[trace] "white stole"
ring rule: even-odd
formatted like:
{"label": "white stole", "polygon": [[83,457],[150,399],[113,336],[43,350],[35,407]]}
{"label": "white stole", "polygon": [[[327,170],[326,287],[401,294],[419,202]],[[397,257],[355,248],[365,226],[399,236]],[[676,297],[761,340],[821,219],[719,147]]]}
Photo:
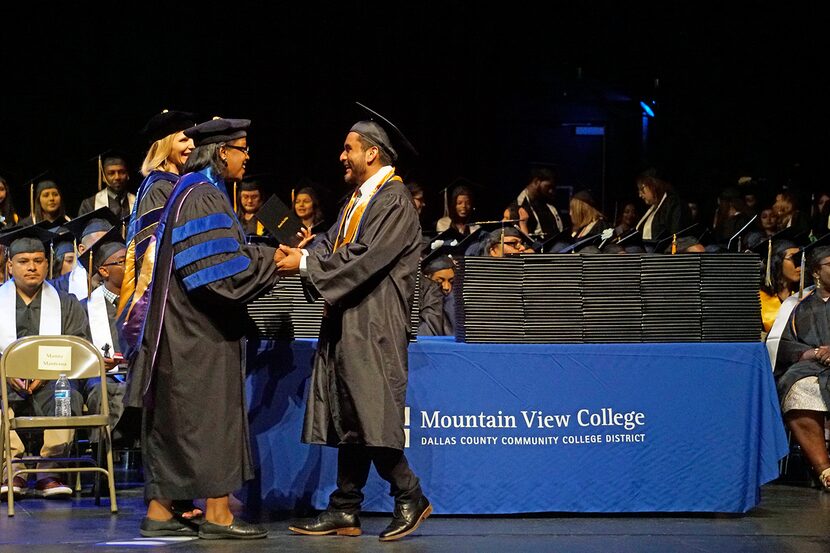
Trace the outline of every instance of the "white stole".
{"label": "white stole", "polygon": [[92,292],[87,303],[87,308],[91,334],[93,344],[103,355],[105,343],[109,345],[107,357],[112,357],[115,352],[115,345],[112,338],[106,304],[106,297],[104,293],[104,287],[102,284]]}
{"label": "white stole", "polygon": [[664,194],[660,201],[656,206],[652,205],[647,211],[638,223],[636,228],[641,230],[642,239],[650,240],[653,238],[651,225],[656,211],[660,208],[667,197],[667,193]]}
{"label": "white stole", "polygon": [[[6,347],[17,339],[16,301],[17,295],[16,285],[12,278],[0,287],[0,338],[0,351],[5,350]],[[40,317],[38,335],[60,335],[62,322],[60,300],[58,293],[54,287],[44,281],[40,292],[41,296]]]}
{"label": "white stole", "polygon": [[[94,209],[96,210],[102,207],[109,207],[109,198],[108,191],[106,187],[95,194],[94,201]],[[127,193],[128,204],[130,211],[132,211],[135,199],[135,195],[131,193]]]}
{"label": "white stole", "polygon": [[76,261],[76,263],[69,275],[69,283],[68,292],[73,295],[79,300],[87,298],[89,294],[88,285],[88,273],[81,263]]}

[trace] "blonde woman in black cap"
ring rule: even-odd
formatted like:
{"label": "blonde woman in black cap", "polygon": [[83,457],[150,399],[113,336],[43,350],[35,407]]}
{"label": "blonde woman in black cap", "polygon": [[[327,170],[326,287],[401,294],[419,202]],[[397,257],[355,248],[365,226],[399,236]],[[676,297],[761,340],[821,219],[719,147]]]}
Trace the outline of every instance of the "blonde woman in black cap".
{"label": "blonde woman in black cap", "polygon": [[67,217],[60,190],[56,182],[52,180],[42,180],[33,187],[31,211],[30,215],[19,222],[19,226],[26,226],[45,221],[52,223],[57,227],[70,219]]}
{"label": "blonde woman in black cap", "polygon": [[[143,409],[142,455],[148,511],[140,526],[142,536],[197,536],[204,539],[238,539],[265,538],[267,530],[235,517],[230,508],[230,495],[253,477],[240,342],[248,325],[247,303],[272,289],[278,280],[274,248],[246,243],[244,232],[236,218],[226,184],[243,179],[250,153],[247,138],[250,120],[216,118],[183,131],[195,144],[160,216],[154,237],[156,253],[149,303],[133,305],[134,313],[146,306],[149,310],[137,316],[143,324],[134,357],[129,364],[126,405]],[[196,525],[175,516],[172,501],[205,498],[204,521]]]}

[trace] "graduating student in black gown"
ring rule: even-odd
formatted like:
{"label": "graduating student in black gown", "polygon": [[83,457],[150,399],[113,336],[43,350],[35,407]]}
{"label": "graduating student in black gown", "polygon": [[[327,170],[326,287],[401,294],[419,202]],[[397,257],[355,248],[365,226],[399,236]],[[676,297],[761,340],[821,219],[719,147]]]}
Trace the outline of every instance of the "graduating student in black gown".
{"label": "graduating student in black gown", "polygon": [[326,306],[313,368],[302,439],[304,443],[338,447],[337,489],[331,494],[328,508],[312,521],[295,523],[288,528],[303,535],[359,535],[361,531],[359,517],[365,484],[372,464],[389,485],[395,504],[392,523],[379,535],[382,541],[396,540],[409,534],[433,511],[404,455],[404,417],[407,380],[410,315],[421,248],[421,228],[411,195],[392,165],[398,156],[388,134],[398,130],[379,115],[376,120],[359,121],[348,132],[340,158],[348,185],[354,188],[350,199],[323,240],[306,252],[281,246],[286,257],[278,263],[281,274],[300,274],[312,294],[324,298]]}

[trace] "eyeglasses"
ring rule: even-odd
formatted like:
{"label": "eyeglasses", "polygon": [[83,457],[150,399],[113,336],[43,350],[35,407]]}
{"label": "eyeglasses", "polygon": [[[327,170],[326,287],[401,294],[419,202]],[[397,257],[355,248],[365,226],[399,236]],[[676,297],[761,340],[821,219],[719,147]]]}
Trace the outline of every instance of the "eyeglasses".
{"label": "eyeglasses", "polygon": [[102,264],[101,267],[113,266],[114,265],[124,265],[126,261],[126,259],[121,259],[116,261],[108,263]]}
{"label": "eyeglasses", "polygon": [[250,157],[250,147],[248,146],[244,147],[233,145],[226,144],[225,147],[243,152],[246,156]]}

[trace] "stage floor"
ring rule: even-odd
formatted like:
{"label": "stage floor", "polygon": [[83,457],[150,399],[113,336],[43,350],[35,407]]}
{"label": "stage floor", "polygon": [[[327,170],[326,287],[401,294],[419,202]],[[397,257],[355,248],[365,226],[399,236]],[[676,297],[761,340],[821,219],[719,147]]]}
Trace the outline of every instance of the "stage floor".
{"label": "stage floor", "polygon": [[818,553],[830,550],[830,534],[827,530],[827,521],[830,517],[830,495],[797,483],[774,482],[763,487],[761,503],[745,515],[577,515],[547,515],[488,517],[435,516],[427,520],[418,532],[398,542],[387,544],[379,542],[376,537],[389,521],[387,514],[368,514],[363,517],[364,535],[356,538],[334,537],[315,538],[292,535],[287,529],[290,518],[285,514],[239,512],[251,520],[257,519],[270,529],[268,539],[245,542],[195,540],[172,543],[140,538],[137,530],[144,511],[141,486],[123,485],[118,489],[119,514],[110,516],[107,499],[95,507],[93,498],[84,496],[67,500],[47,500],[28,496],[15,503],[16,517],[7,518],[5,505],[0,505],[0,551],[120,551],[137,548],[180,551],[258,551],[318,552],[325,551],[466,552],[485,553],[566,551],[570,553],[677,552]]}

